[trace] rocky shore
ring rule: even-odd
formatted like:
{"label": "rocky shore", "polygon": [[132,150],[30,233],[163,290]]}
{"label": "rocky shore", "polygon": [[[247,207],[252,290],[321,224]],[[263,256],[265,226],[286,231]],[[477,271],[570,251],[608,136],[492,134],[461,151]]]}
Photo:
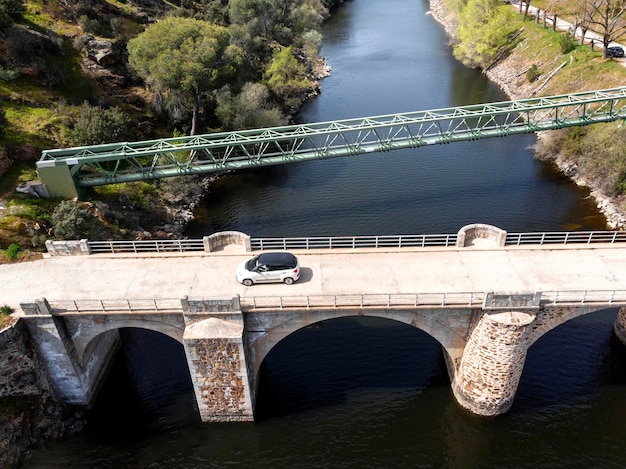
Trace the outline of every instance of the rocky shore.
{"label": "rocky shore", "polygon": [[[626,195],[618,198],[611,197],[601,190],[598,182],[582,173],[576,163],[560,154],[541,151],[536,151],[535,156],[539,159],[555,165],[561,172],[577,184],[590,190],[590,196],[594,198],[597,207],[607,220],[607,224],[610,229],[626,230]],[[515,49],[513,53],[494,64],[484,72],[489,79],[501,87],[504,92],[513,100],[532,98],[538,91],[538,84],[529,82],[526,78],[526,73],[533,61],[534,57],[527,54],[522,50]],[[430,13],[437,22],[441,24],[452,42],[454,40],[455,20],[454,15],[446,15],[443,0],[430,0]],[[544,147],[543,142],[549,139],[549,132],[540,132],[536,134],[537,139],[536,150]]]}

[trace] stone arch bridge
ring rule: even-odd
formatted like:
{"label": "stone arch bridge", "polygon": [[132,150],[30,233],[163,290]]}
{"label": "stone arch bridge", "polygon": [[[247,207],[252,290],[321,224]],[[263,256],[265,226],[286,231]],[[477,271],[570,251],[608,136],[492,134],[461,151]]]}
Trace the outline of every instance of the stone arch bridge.
{"label": "stone arch bridge", "polygon": [[[441,344],[455,396],[460,405],[479,415],[497,415],[506,412],[512,404],[529,347],[545,333],[575,317],[609,308],[621,307],[614,329],[621,341],[626,341],[626,243],[606,242],[582,244],[506,246],[507,234],[499,229],[473,228],[460,232],[453,247],[314,250],[301,253],[302,277],[295,285],[256,285],[248,288],[234,282],[234,267],[251,254],[239,250],[231,251],[224,240],[216,242],[217,252],[196,255],[145,253],[128,258],[116,255],[56,256],[24,265],[0,266],[2,279],[38,299],[20,302],[22,316],[47,369],[57,396],[66,403],[90,407],[120,344],[118,329],[132,326],[156,331],[175,339],[183,345],[202,421],[253,420],[258,371],[269,351],[289,334],[317,322],[353,315],[381,317],[411,325],[428,333]],[[624,232],[603,232],[613,240],[625,236]],[[173,296],[144,299],[161,291]]]}

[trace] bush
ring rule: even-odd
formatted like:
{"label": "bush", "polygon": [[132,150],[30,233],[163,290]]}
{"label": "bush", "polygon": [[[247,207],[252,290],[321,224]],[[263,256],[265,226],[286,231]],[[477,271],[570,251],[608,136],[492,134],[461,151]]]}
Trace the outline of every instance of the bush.
{"label": "bush", "polygon": [[1,66],[0,67],[0,81],[9,82],[13,81],[19,77],[19,72],[15,70],[11,69],[7,69]]}
{"label": "bush", "polygon": [[0,306],[0,317],[7,316],[13,313],[15,311],[11,307],[7,305],[2,305],[4,306]]}
{"label": "bush", "polygon": [[119,108],[115,107],[110,109],[106,109],[96,106],[92,106],[85,102],[81,107],[79,117],[73,128],[69,131],[68,135],[73,145],[77,146],[96,145],[115,142],[125,141],[134,139],[134,135],[132,123],[130,116]]}
{"label": "bush", "polygon": [[90,210],[86,206],[67,200],[61,202],[54,210],[52,217],[52,224],[55,236],[64,239],[69,239],[98,238],[99,228],[97,221]]}
{"label": "bush", "polygon": [[15,259],[16,258],[19,251],[19,246],[16,244],[12,244],[8,246],[8,247],[5,251],[5,255],[7,259],[11,261]]}
{"label": "bush", "polygon": [[25,10],[25,6],[23,0],[0,0],[0,28],[4,28],[10,26],[15,20],[19,20],[22,16]]}
{"label": "bush", "polygon": [[576,48],[577,44],[573,38],[570,34],[564,34],[559,37],[559,41],[560,49],[562,54],[566,54],[572,51]]}
{"label": "bush", "polygon": [[534,64],[527,70],[526,75],[526,77],[529,83],[533,83],[534,82],[538,79],[541,74],[536,64]]}

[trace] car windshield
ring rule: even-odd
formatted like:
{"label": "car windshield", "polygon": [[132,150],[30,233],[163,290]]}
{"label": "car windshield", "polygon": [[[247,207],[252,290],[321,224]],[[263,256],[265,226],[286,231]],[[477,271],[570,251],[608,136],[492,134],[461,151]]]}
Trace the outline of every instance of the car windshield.
{"label": "car windshield", "polygon": [[259,256],[256,256],[248,261],[245,266],[248,271],[254,271],[257,266],[258,266]]}

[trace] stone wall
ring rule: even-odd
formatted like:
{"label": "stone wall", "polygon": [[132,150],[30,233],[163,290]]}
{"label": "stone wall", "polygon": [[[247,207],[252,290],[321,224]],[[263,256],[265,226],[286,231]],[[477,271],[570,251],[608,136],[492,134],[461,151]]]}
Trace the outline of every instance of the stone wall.
{"label": "stone wall", "polygon": [[246,252],[251,252],[251,241],[249,235],[236,231],[226,231],[224,232],[219,232],[203,238],[204,248],[205,252],[212,252],[221,250],[227,246],[234,245],[243,247]]}
{"label": "stone wall", "polygon": [[196,338],[194,339],[185,339],[185,349],[190,365],[190,372],[194,385],[201,418],[202,422],[212,422],[247,421],[254,420],[248,391],[247,375],[242,374],[243,350],[241,339],[209,338]]}
{"label": "stone wall", "polygon": [[479,415],[492,416],[507,412],[511,407],[523,369],[528,348],[531,325],[535,318],[535,313],[511,312],[485,313],[480,319],[476,327],[472,332],[465,349],[458,372],[453,382],[453,391],[459,403],[467,409]]}
{"label": "stone wall", "polygon": [[506,231],[491,225],[483,224],[473,224],[465,226],[459,230],[457,240],[457,247],[478,246],[484,243],[490,246],[495,246],[500,247],[505,246],[507,232]]}
{"label": "stone wall", "polygon": [[57,241],[47,240],[45,244],[48,252],[51,256],[63,256],[86,255],[90,254],[88,242],[85,238],[81,240]]}

